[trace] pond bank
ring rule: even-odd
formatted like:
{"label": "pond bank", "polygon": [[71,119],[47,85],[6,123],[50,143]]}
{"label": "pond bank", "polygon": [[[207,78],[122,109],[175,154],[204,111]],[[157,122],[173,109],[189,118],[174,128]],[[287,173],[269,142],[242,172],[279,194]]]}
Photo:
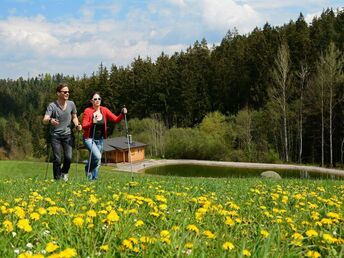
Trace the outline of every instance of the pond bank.
{"label": "pond bank", "polygon": [[241,168],[262,169],[269,170],[280,169],[295,170],[300,171],[311,172],[309,171],[325,174],[339,176],[344,176],[344,170],[336,169],[332,169],[313,166],[292,165],[284,164],[255,163],[239,162],[212,161],[198,160],[187,160],[165,159],[157,160],[151,159],[147,159],[140,162],[136,162],[131,165],[130,163],[122,163],[116,164],[114,169],[117,170],[131,172],[131,168],[134,173],[138,173],[143,172],[145,169],[160,166],[168,165],[187,164],[196,165],[211,166],[224,167]]}

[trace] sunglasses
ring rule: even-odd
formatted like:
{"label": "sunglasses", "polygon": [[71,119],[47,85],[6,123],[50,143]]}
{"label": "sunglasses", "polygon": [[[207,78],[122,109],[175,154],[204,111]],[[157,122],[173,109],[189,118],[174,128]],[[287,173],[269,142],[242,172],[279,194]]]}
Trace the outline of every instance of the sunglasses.
{"label": "sunglasses", "polygon": [[93,101],[97,101],[97,100],[101,101],[101,98],[93,98]]}
{"label": "sunglasses", "polygon": [[59,91],[64,94],[69,94],[69,91]]}

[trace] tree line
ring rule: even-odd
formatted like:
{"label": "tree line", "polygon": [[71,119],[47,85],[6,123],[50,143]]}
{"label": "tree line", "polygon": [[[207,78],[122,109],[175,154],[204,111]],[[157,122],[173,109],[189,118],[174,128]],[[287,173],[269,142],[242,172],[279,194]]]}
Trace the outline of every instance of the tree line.
{"label": "tree line", "polygon": [[[113,65],[109,68],[102,65],[90,76],[78,77],[60,74],[43,74],[34,78],[0,79],[0,158],[38,158],[46,156],[47,129],[40,123],[47,104],[56,98],[54,90],[59,82],[68,82],[71,92],[70,99],[75,101],[80,115],[93,91],[99,91],[103,97],[103,104],[118,113],[124,103],[130,111],[130,125],[138,137],[149,144],[148,153],[152,156],[248,161],[316,163],[332,166],[343,162],[344,143],[343,88],[344,11],[326,9],[308,25],[302,14],[294,21],[275,27],[267,23],[261,28],[256,28],[246,35],[239,35],[235,29],[228,31],[218,46],[209,46],[205,38],[184,50],[170,55],[163,53],[154,61],[149,57],[137,57],[126,67]],[[119,134],[120,126],[112,134]]]}

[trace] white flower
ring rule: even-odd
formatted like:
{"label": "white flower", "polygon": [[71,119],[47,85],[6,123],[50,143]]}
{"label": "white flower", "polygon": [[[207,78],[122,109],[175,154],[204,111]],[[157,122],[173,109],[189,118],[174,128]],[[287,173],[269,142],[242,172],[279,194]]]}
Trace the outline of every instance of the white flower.
{"label": "white flower", "polygon": [[14,249],[14,253],[17,254],[21,253],[20,252],[20,250],[18,249]]}
{"label": "white flower", "polygon": [[45,230],[43,233],[44,236],[46,236],[50,234],[50,231],[49,230]]}
{"label": "white flower", "polygon": [[34,248],[33,247],[33,244],[31,243],[27,243],[26,247],[30,249]]}
{"label": "white flower", "polygon": [[12,232],[12,236],[14,237],[18,234],[16,232]]}

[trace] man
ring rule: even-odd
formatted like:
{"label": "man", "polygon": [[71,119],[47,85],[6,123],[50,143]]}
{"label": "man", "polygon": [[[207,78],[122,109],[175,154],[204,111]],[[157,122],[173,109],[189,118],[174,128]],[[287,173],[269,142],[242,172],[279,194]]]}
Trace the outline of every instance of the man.
{"label": "man", "polygon": [[[49,104],[46,110],[43,120],[43,124],[47,125],[50,124],[51,145],[53,150],[53,174],[55,181],[61,178],[65,181],[68,181],[68,174],[69,170],[72,160],[72,138],[71,121],[74,124],[77,130],[81,131],[82,127],[79,122],[77,115],[76,107],[73,101],[68,100],[69,96],[69,89],[66,83],[62,83],[56,88],[57,100]],[[62,160],[61,151],[61,147],[64,153],[63,166],[61,167]]]}

